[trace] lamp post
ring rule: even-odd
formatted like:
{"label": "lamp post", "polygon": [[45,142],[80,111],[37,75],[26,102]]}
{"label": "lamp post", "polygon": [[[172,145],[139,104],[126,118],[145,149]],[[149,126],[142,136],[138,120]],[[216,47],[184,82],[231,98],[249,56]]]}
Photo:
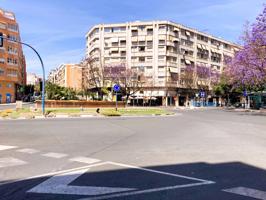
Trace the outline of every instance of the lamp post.
{"label": "lamp post", "polygon": [[27,46],[33,50],[37,55],[40,61],[42,69],[43,77],[42,92],[42,112],[44,116],[45,113],[45,70],[43,62],[41,57],[35,48],[34,48],[30,45],[26,43],[15,40],[5,37],[2,35],[0,35],[0,38],[3,40],[11,41],[14,42]]}

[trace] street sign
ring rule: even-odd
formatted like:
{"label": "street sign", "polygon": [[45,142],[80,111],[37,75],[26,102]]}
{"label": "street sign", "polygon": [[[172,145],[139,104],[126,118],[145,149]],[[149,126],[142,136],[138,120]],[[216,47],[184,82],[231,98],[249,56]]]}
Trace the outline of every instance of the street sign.
{"label": "street sign", "polygon": [[120,86],[117,84],[116,83],[113,87],[113,89],[115,92],[119,92],[120,90]]}
{"label": "street sign", "polygon": [[200,97],[203,98],[205,97],[205,92],[203,91],[200,92]]}
{"label": "street sign", "polygon": [[245,89],[243,92],[243,96],[246,97],[247,97],[247,91]]}

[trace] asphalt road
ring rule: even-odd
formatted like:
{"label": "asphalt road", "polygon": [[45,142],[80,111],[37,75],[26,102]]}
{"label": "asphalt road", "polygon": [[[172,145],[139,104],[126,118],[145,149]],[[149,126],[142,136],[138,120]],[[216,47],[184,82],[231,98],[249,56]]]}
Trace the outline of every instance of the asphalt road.
{"label": "asphalt road", "polygon": [[[10,109],[15,109],[16,107],[16,103],[12,103],[8,104],[0,104],[0,112],[1,110]],[[22,106],[24,107],[22,108],[29,108],[29,107],[34,105],[34,103],[28,102],[23,102]]]}
{"label": "asphalt road", "polygon": [[180,115],[167,117],[115,118],[61,119],[0,121],[0,200],[62,200],[95,200],[99,199],[160,200],[214,200],[239,200],[266,199],[266,117],[255,114],[217,110],[194,110],[190,111],[177,111]]}

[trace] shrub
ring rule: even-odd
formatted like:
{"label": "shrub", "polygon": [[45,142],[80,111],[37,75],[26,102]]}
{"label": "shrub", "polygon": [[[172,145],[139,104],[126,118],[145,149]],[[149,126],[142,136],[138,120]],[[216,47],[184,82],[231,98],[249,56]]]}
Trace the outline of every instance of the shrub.
{"label": "shrub", "polygon": [[0,116],[3,117],[8,117],[9,114],[5,111],[1,112],[0,111]]}
{"label": "shrub", "polygon": [[102,115],[107,116],[121,116],[121,113],[117,111],[113,110],[107,110],[109,111],[105,111],[101,112]]}

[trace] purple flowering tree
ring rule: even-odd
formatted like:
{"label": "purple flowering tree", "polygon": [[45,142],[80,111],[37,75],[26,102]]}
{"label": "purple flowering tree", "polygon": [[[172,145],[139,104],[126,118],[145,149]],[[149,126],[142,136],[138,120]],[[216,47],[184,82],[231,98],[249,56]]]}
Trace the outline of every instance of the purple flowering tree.
{"label": "purple flowering tree", "polygon": [[252,91],[261,91],[265,89],[266,81],[266,5],[265,5],[262,13],[256,18],[256,22],[251,25],[250,29],[248,29],[244,35],[243,39],[243,43],[244,43],[243,47],[240,51],[236,53],[234,58],[231,61],[227,62],[227,66],[226,73],[230,80],[230,82],[234,88],[246,89]]}

